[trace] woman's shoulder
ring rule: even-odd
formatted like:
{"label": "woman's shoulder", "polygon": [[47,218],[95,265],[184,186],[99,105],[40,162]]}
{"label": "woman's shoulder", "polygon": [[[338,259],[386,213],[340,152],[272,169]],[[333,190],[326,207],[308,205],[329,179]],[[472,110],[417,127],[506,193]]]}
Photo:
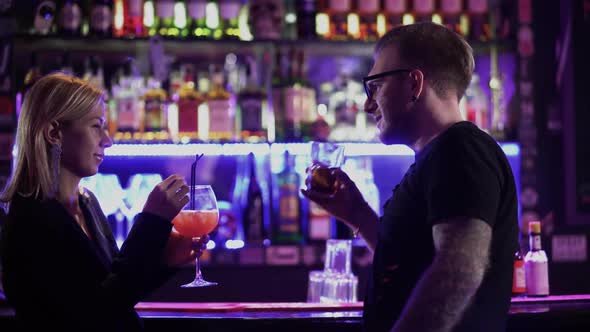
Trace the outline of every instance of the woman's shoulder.
{"label": "woman's shoulder", "polygon": [[40,200],[32,197],[27,197],[20,195],[15,195],[10,202],[7,215],[3,218],[2,233],[2,238],[4,241],[11,239],[18,241],[18,239],[38,237],[46,236],[50,230],[45,222],[49,216],[49,211]]}
{"label": "woman's shoulder", "polygon": [[8,206],[8,216],[14,216],[35,214],[44,210],[44,204],[42,200],[32,195],[27,196],[16,193],[13,197]]}

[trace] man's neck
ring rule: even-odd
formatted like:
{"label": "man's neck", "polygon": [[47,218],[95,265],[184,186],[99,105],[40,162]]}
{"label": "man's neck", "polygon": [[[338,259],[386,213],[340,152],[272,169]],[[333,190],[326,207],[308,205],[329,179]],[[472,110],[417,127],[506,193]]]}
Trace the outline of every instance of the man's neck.
{"label": "man's neck", "polygon": [[418,137],[412,145],[412,149],[417,153],[421,151],[427,144],[451,126],[463,120],[460,114],[458,102],[454,100],[442,100],[438,99],[433,101],[428,101],[426,105],[426,111],[421,113],[424,115],[420,118],[419,133]]}

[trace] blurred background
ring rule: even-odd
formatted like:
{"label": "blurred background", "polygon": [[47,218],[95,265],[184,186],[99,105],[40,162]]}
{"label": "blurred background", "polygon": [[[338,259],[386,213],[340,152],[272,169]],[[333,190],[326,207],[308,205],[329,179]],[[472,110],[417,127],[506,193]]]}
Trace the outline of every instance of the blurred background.
{"label": "blurred background", "polygon": [[[82,185],[96,193],[119,244],[123,241],[152,186],[174,172],[189,176],[189,167],[196,153],[205,153],[197,168],[197,183],[212,184],[223,212],[203,260],[208,279],[221,282],[217,289],[179,290],[177,285],[191,278],[193,267],[188,267],[152,296],[156,300],[194,300],[196,293],[204,301],[253,300],[304,301],[308,270],[321,268],[327,238],[353,238],[350,231],[300,195],[297,189],[304,187],[311,141],[327,141],[345,145],[344,167],[378,213],[415,157],[407,146],[384,146],[378,142],[374,121],[362,111],[366,97],[361,82],[372,66],[374,42],[392,27],[425,20],[443,24],[464,36],[474,49],[476,69],[461,105],[461,114],[494,137],[508,155],[519,189],[522,253],[528,251],[528,221],[542,221],[543,245],[549,255],[552,294],[590,292],[587,237],[590,224],[590,170],[588,136],[589,98],[586,90],[590,1],[584,0],[559,1],[505,0],[247,0],[98,0],[0,0],[0,178],[4,184],[11,171],[14,134],[24,92],[42,75],[60,70],[82,77],[106,91],[108,131],[115,141],[97,175],[84,180]],[[359,299],[363,299],[364,283],[372,257],[361,240],[353,240],[353,272],[359,276]],[[296,202],[296,213],[283,213],[279,207],[284,198]],[[258,198],[263,202],[252,220],[250,212]],[[253,282],[253,287],[240,287],[242,281]],[[284,224],[296,224],[286,231]]]}

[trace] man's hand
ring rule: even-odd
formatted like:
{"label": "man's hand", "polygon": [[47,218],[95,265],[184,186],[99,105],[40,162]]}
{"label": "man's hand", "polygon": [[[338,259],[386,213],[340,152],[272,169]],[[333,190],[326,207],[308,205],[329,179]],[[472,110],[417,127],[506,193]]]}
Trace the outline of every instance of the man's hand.
{"label": "man's hand", "polygon": [[210,237],[206,236],[199,238],[190,238],[182,236],[176,230],[172,230],[165,249],[163,259],[166,265],[170,267],[180,267],[193,261],[198,257],[200,257],[206,248],[207,243]]}
{"label": "man's hand", "polygon": [[[368,204],[355,184],[348,176],[348,175],[339,168],[332,170],[331,175],[335,177],[335,191],[331,194],[327,194],[311,190],[300,190],[305,197],[319,205],[339,220],[343,222],[349,227],[354,230],[359,230],[364,239],[372,250],[376,247],[377,237],[377,227],[378,217]],[[309,189],[309,179],[306,179],[306,184]]]}

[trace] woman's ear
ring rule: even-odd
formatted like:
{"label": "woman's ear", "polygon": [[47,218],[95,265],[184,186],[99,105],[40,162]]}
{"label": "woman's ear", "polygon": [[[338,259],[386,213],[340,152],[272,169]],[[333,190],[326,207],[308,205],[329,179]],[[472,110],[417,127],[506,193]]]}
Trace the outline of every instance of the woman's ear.
{"label": "woman's ear", "polygon": [[61,145],[62,143],[62,135],[60,123],[57,121],[53,121],[46,127],[45,128],[43,133],[45,139],[48,143],[52,145],[56,144]]}

